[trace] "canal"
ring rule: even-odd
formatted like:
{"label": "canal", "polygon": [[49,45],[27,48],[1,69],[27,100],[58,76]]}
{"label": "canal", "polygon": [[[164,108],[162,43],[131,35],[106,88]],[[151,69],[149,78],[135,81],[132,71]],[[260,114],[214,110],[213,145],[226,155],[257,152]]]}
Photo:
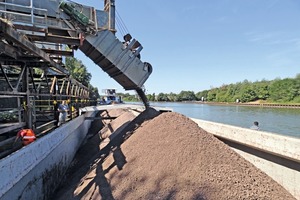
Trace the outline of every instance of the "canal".
{"label": "canal", "polygon": [[249,106],[227,105],[214,105],[191,103],[184,103],[162,102],[151,102],[150,106],[167,107],[172,108],[174,112],[180,113],[188,117],[221,123],[245,128],[249,128],[255,120],[259,122],[261,131],[265,131],[274,133],[296,137],[300,138],[300,109],[292,108],[273,108]]}

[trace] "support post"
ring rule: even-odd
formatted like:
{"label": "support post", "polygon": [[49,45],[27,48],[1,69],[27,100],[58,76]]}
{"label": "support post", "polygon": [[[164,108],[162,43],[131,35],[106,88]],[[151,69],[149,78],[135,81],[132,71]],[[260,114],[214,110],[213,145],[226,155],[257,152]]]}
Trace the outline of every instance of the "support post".
{"label": "support post", "polygon": [[30,97],[29,80],[29,67],[25,66],[27,65],[25,63],[23,66],[25,69],[25,73],[23,75],[23,86],[22,88],[23,92],[26,92],[25,101],[24,113],[25,117],[26,127],[31,129],[32,127],[32,107],[30,103]]}
{"label": "support post", "polygon": [[110,30],[114,33],[116,32],[115,27],[115,0],[105,0],[104,2],[105,6],[104,4],[105,9],[108,13],[109,18],[108,22],[109,20],[109,30]]}

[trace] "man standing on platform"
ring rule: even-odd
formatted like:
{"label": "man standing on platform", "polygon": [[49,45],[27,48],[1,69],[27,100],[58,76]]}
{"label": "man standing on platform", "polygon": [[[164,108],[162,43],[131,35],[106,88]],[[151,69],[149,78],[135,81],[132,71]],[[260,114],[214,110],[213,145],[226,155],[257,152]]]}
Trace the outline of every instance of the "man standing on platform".
{"label": "man standing on platform", "polygon": [[59,114],[59,119],[58,126],[59,126],[64,123],[66,122],[67,117],[67,113],[69,110],[68,104],[67,106],[65,99],[64,101],[63,99],[62,104],[60,104],[58,108]]}

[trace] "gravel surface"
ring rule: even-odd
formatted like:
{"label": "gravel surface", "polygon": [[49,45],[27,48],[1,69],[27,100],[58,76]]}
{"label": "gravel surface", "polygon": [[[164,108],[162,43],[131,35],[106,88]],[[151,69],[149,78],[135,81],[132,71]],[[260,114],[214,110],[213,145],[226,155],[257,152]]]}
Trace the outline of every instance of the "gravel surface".
{"label": "gravel surface", "polygon": [[[129,124],[130,129],[125,129],[116,142],[108,144],[105,149],[100,150],[100,141],[98,133],[80,150],[75,159],[75,163],[70,169],[66,180],[53,199],[122,199],[209,199],[213,200],[232,199],[259,199],[267,200],[282,199],[286,200],[295,199],[282,187],[272,179],[243,158],[211,134],[198,127],[198,125],[188,118],[175,112],[167,112],[159,115],[150,108]],[[118,118],[118,125],[121,120],[127,123],[126,115],[122,114]]]}

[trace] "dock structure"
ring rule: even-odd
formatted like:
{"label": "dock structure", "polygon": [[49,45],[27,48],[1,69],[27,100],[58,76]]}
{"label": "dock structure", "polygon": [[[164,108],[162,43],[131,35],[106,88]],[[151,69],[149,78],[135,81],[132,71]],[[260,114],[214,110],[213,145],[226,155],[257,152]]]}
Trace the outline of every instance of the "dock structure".
{"label": "dock structure", "polygon": [[[127,37],[126,45],[115,37],[116,32],[114,15],[115,9],[115,0],[104,1],[104,10],[98,10],[92,7],[79,4],[74,2],[39,0],[8,0],[0,3],[0,45],[1,49],[0,58],[0,147],[13,140],[12,136],[21,128],[32,128],[38,134],[45,132],[56,126],[58,119],[57,107],[63,100],[67,101],[71,110],[68,114],[71,119],[78,116],[80,108],[96,104],[96,100],[90,94],[89,88],[74,79],[64,64],[65,58],[74,56],[74,51],[79,49],[95,62],[100,68],[127,90],[136,90],[141,93],[141,89],[152,71],[152,67],[149,63],[141,61],[139,55],[143,47],[137,40]],[[142,99],[145,105],[148,105],[146,96],[142,94]]]}
{"label": "dock structure", "polygon": [[[0,63],[0,100],[1,104],[0,123],[0,133],[1,137],[0,146],[13,136],[17,130],[25,127],[34,129],[37,134],[52,128],[56,125],[58,118],[57,108],[59,103],[63,100],[67,100],[70,105],[75,109],[69,115],[71,119],[78,115],[78,108],[89,105],[89,88],[71,77],[63,62],[64,56],[73,56],[75,46],[80,44],[80,38],[76,36],[76,31],[74,26],[67,29],[67,23],[64,18],[56,17],[52,17],[57,14],[53,8],[58,7],[58,2],[55,1],[55,5],[48,1],[29,1],[10,1],[0,2],[0,27],[1,39],[0,44],[1,48]],[[74,47],[68,49],[67,46]]]}

